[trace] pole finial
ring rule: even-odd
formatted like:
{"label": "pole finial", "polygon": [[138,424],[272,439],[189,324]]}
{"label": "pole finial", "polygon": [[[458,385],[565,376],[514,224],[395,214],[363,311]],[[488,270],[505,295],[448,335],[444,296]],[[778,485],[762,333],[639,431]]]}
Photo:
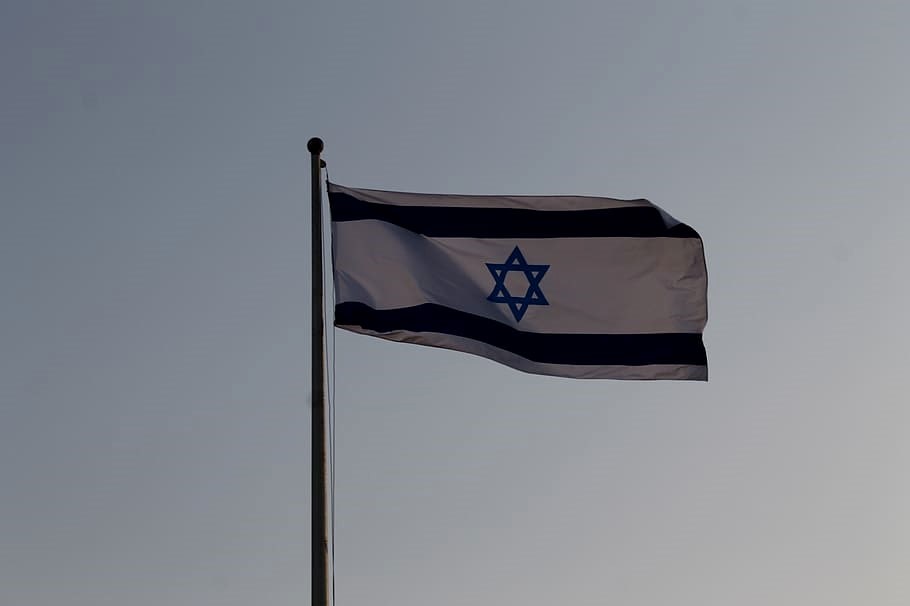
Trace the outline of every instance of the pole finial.
{"label": "pole finial", "polygon": [[308,151],[312,154],[320,154],[324,148],[324,144],[322,139],[318,137],[314,137],[308,140],[307,147]]}

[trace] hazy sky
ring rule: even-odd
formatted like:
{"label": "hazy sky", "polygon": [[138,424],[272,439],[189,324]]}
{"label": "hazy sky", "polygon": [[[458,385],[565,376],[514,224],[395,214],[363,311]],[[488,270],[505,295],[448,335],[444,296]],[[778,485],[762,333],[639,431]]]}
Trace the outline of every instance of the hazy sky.
{"label": "hazy sky", "polygon": [[703,234],[709,267],[708,383],[579,381],[532,376],[472,356],[335,332],[332,339],[336,417],[336,587],[338,604],[660,606],[906,606],[910,601],[910,409],[906,389],[910,296],[906,275],[908,207],[910,3],[879,1],[401,1],[5,0],[0,15],[0,604],[31,606],[296,606],[309,603],[309,136],[323,137],[331,179],[348,186],[433,192],[596,195],[649,198]]}

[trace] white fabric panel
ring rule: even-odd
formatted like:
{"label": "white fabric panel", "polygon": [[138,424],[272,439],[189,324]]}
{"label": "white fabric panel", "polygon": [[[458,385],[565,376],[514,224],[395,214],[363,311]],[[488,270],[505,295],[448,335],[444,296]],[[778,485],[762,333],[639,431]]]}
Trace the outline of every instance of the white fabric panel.
{"label": "white fabric panel", "polygon": [[[706,273],[701,241],[694,238],[567,238],[511,239],[427,238],[378,220],[332,223],[336,302],[362,302],[376,309],[392,309],[434,303],[492,319],[528,332],[571,333],[701,333],[706,323]],[[507,305],[486,300],[496,283],[485,263],[504,263],[517,245],[528,263],[550,265],[539,286],[550,305],[531,305],[518,323]],[[512,294],[523,295],[528,282],[521,272],[511,272],[506,281]]]}

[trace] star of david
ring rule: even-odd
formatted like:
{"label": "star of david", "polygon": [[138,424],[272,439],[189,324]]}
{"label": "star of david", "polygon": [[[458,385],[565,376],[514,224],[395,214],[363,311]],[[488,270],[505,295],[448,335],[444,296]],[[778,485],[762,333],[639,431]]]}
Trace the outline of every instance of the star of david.
{"label": "star of david", "polygon": [[[505,262],[501,264],[491,263],[486,264],[495,281],[495,285],[491,293],[487,298],[488,301],[507,304],[512,312],[516,322],[520,322],[529,305],[549,305],[540,288],[540,282],[550,266],[546,265],[529,265],[517,245]],[[523,273],[528,283],[527,291],[521,296],[514,296],[508,289],[505,282],[508,272],[519,272]]]}

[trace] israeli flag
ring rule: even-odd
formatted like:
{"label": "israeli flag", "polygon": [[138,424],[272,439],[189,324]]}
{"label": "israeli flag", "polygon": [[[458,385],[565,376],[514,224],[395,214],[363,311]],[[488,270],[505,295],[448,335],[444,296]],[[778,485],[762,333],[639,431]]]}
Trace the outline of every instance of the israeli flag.
{"label": "israeli flag", "polygon": [[707,274],[701,237],[648,201],[576,196],[471,196],[406,193],[350,188],[328,184],[331,213],[335,293],[335,326],[391,340],[445,348],[475,354],[529,373],[578,378],[707,380],[707,363],[702,334],[707,318]]}

